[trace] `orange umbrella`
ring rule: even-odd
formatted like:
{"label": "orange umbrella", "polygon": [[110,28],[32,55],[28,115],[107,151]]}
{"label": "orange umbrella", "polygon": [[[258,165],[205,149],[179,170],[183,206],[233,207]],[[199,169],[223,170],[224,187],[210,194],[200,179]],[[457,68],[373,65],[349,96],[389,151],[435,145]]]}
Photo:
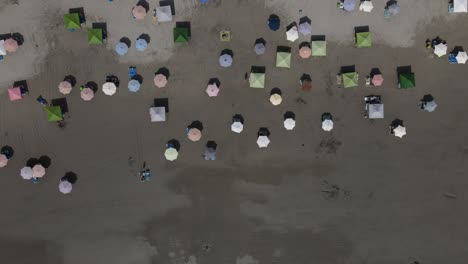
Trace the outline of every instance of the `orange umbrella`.
{"label": "orange umbrella", "polygon": [[84,88],[81,92],[81,97],[83,100],[88,101],[92,100],[94,96],[94,91],[92,89],[88,88]]}
{"label": "orange umbrella", "polygon": [[200,130],[196,128],[191,128],[188,133],[188,137],[190,140],[196,142],[194,141],[198,141],[200,140],[202,135]]}
{"label": "orange umbrella", "polygon": [[144,19],[144,18],[146,15],[146,10],[143,6],[139,5],[137,5],[132,9],[132,13],[135,19]]}
{"label": "orange umbrella", "polygon": [[165,75],[161,74],[156,74],[154,78],[154,83],[156,87],[161,88],[165,87],[167,85],[168,81]]}
{"label": "orange umbrella", "polygon": [[6,39],[4,43],[4,47],[6,51],[11,53],[16,52],[17,48],[18,50],[18,45],[17,41],[11,38],[7,39]]}
{"label": "orange umbrella", "polygon": [[299,53],[300,57],[305,58],[309,58],[311,55],[311,50],[309,47],[305,46],[304,46],[299,49]]}
{"label": "orange umbrella", "polygon": [[58,87],[60,92],[65,95],[70,93],[72,90],[72,86],[70,82],[66,81],[62,81],[62,83],[61,81]]}

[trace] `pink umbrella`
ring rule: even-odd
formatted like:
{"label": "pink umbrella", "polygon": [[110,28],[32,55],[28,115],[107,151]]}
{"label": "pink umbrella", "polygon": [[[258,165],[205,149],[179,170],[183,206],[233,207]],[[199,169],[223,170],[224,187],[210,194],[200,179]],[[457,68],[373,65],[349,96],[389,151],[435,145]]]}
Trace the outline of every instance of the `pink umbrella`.
{"label": "pink umbrella", "polygon": [[375,86],[380,86],[382,85],[384,80],[381,74],[377,74],[373,76],[372,80],[372,84]]}
{"label": "pink umbrella", "polygon": [[200,130],[196,128],[191,128],[188,133],[188,137],[190,140],[195,142],[200,140],[202,135]]}
{"label": "pink umbrella", "polygon": [[299,49],[299,54],[301,58],[309,58],[311,55],[311,49],[309,47],[305,46],[303,46],[303,47]]}
{"label": "pink umbrella", "polygon": [[165,87],[167,85],[168,81],[165,75],[161,74],[156,74],[154,78],[154,83],[156,87],[161,88]]}
{"label": "pink umbrella", "polygon": [[209,84],[207,87],[206,91],[210,98],[211,97],[216,97],[218,95],[219,91],[219,89],[217,85],[215,84]]}
{"label": "pink umbrella", "polygon": [[94,91],[92,89],[88,88],[84,88],[81,92],[81,97],[83,100],[88,101],[92,100],[94,96]]}
{"label": "pink umbrella", "polygon": [[62,81],[62,83],[61,81],[58,87],[60,92],[65,95],[70,93],[72,90],[72,86],[70,82],[66,81]]}
{"label": "pink umbrella", "polygon": [[144,18],[146,15],[146,10],[143,6],[139,5],[137,5],[132,9],[132,13],[135,19],[144,19]]}
{"label": "pink umbrella", "polygon": [[21,89],[18,87],[8,88],[9,99],[12,101],[18,100],[22,99]]}
{"label": "pink umbrella", "polygon": [[0,154],[0,168],[4,167],[8,164],[8,160],[6,156],[2,154]]}
{"label": "pink umbrella", "polygon": [[33,177],[36,178],[42,178],[46,173],[45,168],[40,164],[35,165],[32,169],[33,173]]}
{"label": "pink umbrella", "polygon": [[4,47],[7,52],[14,53],[18,49],[18,45],[17,41],[11,38],[7,39],[6,39],[4,43]]}

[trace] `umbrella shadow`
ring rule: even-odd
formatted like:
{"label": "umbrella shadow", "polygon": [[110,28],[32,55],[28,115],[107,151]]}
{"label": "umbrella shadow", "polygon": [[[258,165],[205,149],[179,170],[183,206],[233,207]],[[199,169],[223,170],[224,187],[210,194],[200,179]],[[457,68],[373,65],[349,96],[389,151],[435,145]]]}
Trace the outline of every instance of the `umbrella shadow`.
{"label": "umbrella shadow", "polygon": [[68,113],[69,111],[67,100],[66,98],[58,98],[56,99],[52,99],[51,101],[51,105],[54,106],[58,106],[60,107],[63,114]]}
{"label": "umbrella shadow", "polygon": [[197,121],[193,121],[188,127],[189,129],[196,128],[200,130],[201,132],[203,129],[203,125],[201,121],[195,120]]}
{"label": "umbrella shadow", "polygon": [[120,86],[120,81],[118,77],[114,75],[110,75],[106,76],[106,82],[111,82],[115,84],[117,88],[118,87]]}
{"label": "umbrella shadow", "polygon": [[264,66],[252,66],[251,69],[251,73],[265,73],[266,71],[266,67]]}
{"label": "umbrella shadow", "polygon": [[170,72],[169,69],[165,67],[162,67],[158,69],[155,73],[155,75],[160,74],[164,75],[168,80],[170,76]]}
{"label": "umbrella shadow", "polygon": [[66,81],[70,83],[73,88],[75,86],[77,82],[75,77],[72,75],[68,75],[64,77],[63,81]]}
{"label": "umbrella shadow", "polygon": [[224,49],[223,51],[222,49],[220,56],[227,54],[228,55],[232,57],[234,57],[233,51],[229,49]]}
{"label": "umbrella shadow", "polygon": [[274,87],[276,88],[272,88],[270,92],[270,96],[271,95],[275,94],[282,95],[282,93],[281,89]]}
{"label": "umbrella shadow", "polygon": [[300,81],[303,82],[307,80],[310,81],[312,81],[311,76],[308,74],[305,73],[300,77]]}
{"label": "umbrella shadow", "polygon": [[355,34],[359,33],[370,32],[370,30],[369,26],[357,26],[355,27],[354,28]]}
{"label": "umbrella shadow", "polygon": [[23,92],[28,93],[29,91],[28,85],[26,80],[19,80],[21,81],[16,81],[13,83],[13,87],[20,87],[22,91],[25,91]]}
{"label": "umbrella shadow", "polygon": [[217,149],[217,143],[214,141],[207,141],[206,146],[207,148],[211,148],[215,150]]}
{"label": "umbrella shadow", "polygon": [[6,159],[11,159],[14,155],[14,150],[11,146],[7,145],[6,145],[1,148],[0,153],[6,156],[8,158]]}
{"label": "umbrella shadow", "polygon": [[86,22],[86,19],[84,9],[83,7],[79,7],[77,8],[70,8],[69,11],[70,14],[75,13],[77,13],[79,15],[80,23],[82,24]]}
{"label": "umbrella shadow", "polygon": [[176,22],[176,28],[186,28],[188,31],[188,37],[191,37],[191,23],[188,21],[182,21],[180,22]]}
{"label": "umbrella shadow", "polygon": [[240,122],[240,123],[244,124],[244,117],[240,114],[235,114],[232,118],[232,123],[236,122]]}
{"label": "umbrella shadow", "polygon": [[261,38],[257,38],[255,41],[254,45],[259,44],[264,44],[262,45],[266,46],[266,42],[265,39]]}
{"label": "umbrella shadow", "polygon": [[456,54],[459,52],[463,52],[464,50],[462,46],[455,46],[451,52],[451,53]]}
{"label": "umbrella shadow", "polygon": [[270,15],[268,20],[274,20],[275,19],[280,20],[279,16],[275,14],[272,14]]}
{"label": "umbrella shadow", "polygon": [[404,126],[403,124],[403,120],[397,119],[396,119],[392,121],[390,126],[393,128],[395,128],[399,126]]}
{"label": "umbrella shadow", "polygon": [[27,160],[26,165],[27,166],[32,168],[33,167],[38,164],[40,164],[38,159],[36,158],[31,158]]}
{"label": "umbrella shadow", "polygon": [[311,46],[310,42],[303,42],[299,44],[299,49],[303,48],[301,47],[306,47],[311,48]]}
{"label": "umbrella shadow", "polygon": [[260,127],[257,133],[257,136],[265,136],[269,137],[271,133],[270,132],[268,128],[264,127]]}
{"label": "umbrella shadow", "polygon": [[350,65],[348,66],[343,66],[340,68],[340,72],[343,73],[347,73],[356,72],[356,70],[355,65]]}
{"label": "umbrella shadow", "polygon": [[321,121],[323,122],[325,120],[333,120],[333,118],[331,114],[332,113],[324,112],[321,116]]}
{"label": "umbrella shadow", "polygon": [[16,41],[17,41],[17,42],[19,46],[23,45],[24,41],[24,37],[21,33],[17,32],[13,33],[11,37]]}
{"label": "umbrella shadow", "polygon": [[45,169],[46,167],[46,169],[50,167],[51,163],[51,161],[50,157],[49,157],[45,155],[44,155],[40,157],[39,157],[38,161]]}
{"label": "umbrella shadow", "polygon": [[370,76],[373,77],[375,75],[381,75],[381,72],[379,68],[372,68],[370,72]]}
{"label": "umbrella shadow", "polygon": [[324,35],[312,35],[311,37],[311,41],[326,41],[326,36]]}
{"label": "umbrella shadow", "polygon": [[290,118],[294,120],[295,120],[295,113],[291,112],[293,111],[288,111],[283,115],[284,119],[285,120]]}
{"label": "umbrella shadow", "polygon": [[297,23],[295,22],[293,22],[287,26],[286,27],[286,31],[288,31],[295,26],[296,27],[297,27]]}
{"label": "umbrella shadow", "polygon": [[430,94],[425,94],[427,95],[424,95],[422,99],[420,100],[424,102],[429,102],[434,101],[434,97]]}
{"label": "umbrella shadow", "polygon": [[175,14],[175,7],[174,0],[162,0],[164,1],[159,1],[159,6],[170,6],[171,8],[172,15],[175,16],[176,12]]}
{"label": "umbrella shadow", "polygon": [[137,80],[141,85],[143,82],[143,77],[139,74],[137,74],[130,79],[135,80]]}
{"label": "umbrella shadow", "polygon": [[145,0],[139,0],[136,5],[138,6],[139,5],[145,8],[146,12],[149,12],[149,3]]}
{"label": "umbrella shadow", "polygon": [[141,34],[137,39],[143,39],[149,44],[151,40],[151,38],[148,34],[144,33],[145,34]]}
{"label": "umbrella shadow", "polygon": [[98,86],[97,83],[93,81],[90,81],[86,83],[85,86],[86,87],[91,89],[95,94],[98,90]]}
{"label": "umbrella shadow", "polygon": [[175,139],[172,139],[168,141],[167,144],[168,146],[172,146],[174,148],[178,151],[180,151],[180,148],[181,146],[179,141]]}
{"label": "umbrella shadow", "polygon": [[390,0],[386,2],[385,10],[386,9],[390,8],[388,7],[393,5],[398,3],[397,2],[396,0],[395,0]]}
{"label": "umbrella shadow", "polygon": [[120,38],[119,42],[125,43],[129,49],[131,46],[131,40],[127,37],[123,37],[121,38]]}
{"label": "umbrella shadow", "polygon": [[0,40],[5,40],[11,38],[12,38],[12,34],[11,33],[8,33],[4,34],[0,34]]}
{"label": "umbrella shadow", "polygon": [[78,178],[76,173],[69,171],[71,172],[66,172],[64,176],[61,179],[61,181],[67,181],[71,183],[71,184],[75,184]]}
{"label": "umbrella shadow", "polygon": [[299,24],[307,23],[311,24],[311,19],[309,17],[305,16],[303,18],[302,16],[299,20]]}
{"label": "umbrella shadow", "polygon": [[92,28],[96,29],[100,29],[102,30],[103,38],[103,39],[107,39],[107,23],[103,22],[94,22],[96,23],[92,23]]}
{"label": "umbrella shadow", "polygon": [[168,98],[155,98],[153,102],[153,106],[156,107],[165,107],[165,112],[168,113],[169,111],[169,103]]}
{"label": "umbrella shadow", "polygon": [[410,74],[412,73],[412,69],[411,66],[399,66],[398,68],[397,66],[396,72],[397,70],[397,75],[406,74]]}
{"label": "umbrella shadow", "polygon": [[216,84],[216,86],[220,87],[221,82],[220,82],[218,78],[210,78],[208,82],[208,85],[212,84]]}
{"label": "umbrella shadow", "polygon": [[291,47],[285,46],[278,46],[277,48],[277,52],[282,52],[291,53]]}

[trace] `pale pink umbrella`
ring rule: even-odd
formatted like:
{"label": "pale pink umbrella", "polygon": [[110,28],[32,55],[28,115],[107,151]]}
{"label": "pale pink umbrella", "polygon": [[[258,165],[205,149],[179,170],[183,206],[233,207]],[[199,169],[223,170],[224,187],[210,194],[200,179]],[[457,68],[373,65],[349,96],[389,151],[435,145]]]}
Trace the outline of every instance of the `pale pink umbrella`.
{"label": "pale pink umbrella", "polygon": [[45,174],[45,168],[40,164],[35,165],[32,169],[33,171],[33,177],[36,178],[42,178]]}
{"label": "pale pink umbrella", "polygon": [[167,77],[165,75],[161,74],[156,74],[154,78],[154,85],[159,88],[162,88],[166,86],[168,82]]}
{"label": "pale pink umbrella", "polygon": [[143,6],[139,5],[136,5],[132,10],[133,17],[136,19],[144,19],[144,18],[146,15],[146,10]]}
{"label": "pale pink umbrella", "polygon": [[14,53],[18,49],[18,45],[17,41],[11,38],[7,39],[6,39],[4,43],[4,47],[7,52]]}
{"label": "pale pink umbrella", "polygon": [[377,74],[373,76],[372,80],[372,84],[375,86],[380,86],[382,85],[384,80],[382,75],[381,74]]}
{"label": "pale pink umbrella", "polygon": [[8,88],[9,99],[12,101],[18,100],[22,99],[21,89],[18,87]]}
{"label": "pale pink umbrella", "polygon": [[70,82],[66,81],[61,81],[58,87],[58,88],[60,92],[61,93],[65,95],[70,94],[72,90],[72,86]]}
{"label": "pale pink umbrella", "polygon": [[304,46],[299,49],[299,54],[301,58],[309,58],[311,55],[311,49],[309,47],[305,46]]}
{"label": "pale pink umbrella", "polygon": [[93,99],[94,95],[94,91],[91,89],[87,87],[85,88],[81,91],[81,98],[86,101],[89,101]]}
{"label": "pale pink umbrella", "polygon": [[200,130],[196,128],[191,128],[188,133],[188,137],[190,140],[196,142],[194,141],[198,141],[200,140],[202,135]]}
{"label": "pale pink umbrella", "polygon": [[8,164],[8,160],[6,156],[4,154],[0,154],[0,168],[4,167]]}
{"label": "pale pink umbrella", "polygon": [[216,97],[218,95],[219,91],[219,90],[218,86],[214,83],[213,84],[209,84],[207,87],[206,91],[209,97]]}

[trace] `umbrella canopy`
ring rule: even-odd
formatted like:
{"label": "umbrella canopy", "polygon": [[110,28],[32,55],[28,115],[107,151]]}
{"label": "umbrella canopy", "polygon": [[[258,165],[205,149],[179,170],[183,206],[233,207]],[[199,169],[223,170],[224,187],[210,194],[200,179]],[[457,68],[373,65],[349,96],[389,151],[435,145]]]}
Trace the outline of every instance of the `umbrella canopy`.
{"label": "umbrella canopy", "polygon": [[116,93],[117,87],[114,82],[107,82],[103,84],[102,88],[102,92],[107,95],[110,96],[114,95]]}
{"label": "umbrella canopy", "polygon": [[233,61],[233,59],[231,55],[227,54],[224,54],[219,57],[219,62],[220,66],[225,67],[230,67],[232,65]]}
{"label": "umbrella canopy", "polygon": [[22,95],[21,90],[19,87],[11,87],[13,88],[9,88],[8,91],[10,101],[14,101],[22,99]]}
{"label": "umbrella canopy", "polygon": [[448,48],[446,44],[440,43],[434,46],[434,54],[438,56],[439,57],[441,57],[447,54],[447,48]]}
{"label": "umbrella canopy", "polygon": [[7,159],[6,155],[2,154],[0,154],[0,168],[7,166],[8,162],[8,157]]}
{"label": "umbrella canopy", "polygon": [[146,10],[143,6],[139,5],[136,5],[132,10],[133,17],[136,19],[144,19],[146,15]]}
{"label": "umbrella canopy", "polygon": [[358,76],[356,72],[352,72],[348,73],[343,73],[342,75],[344,88],[349,88],[358,86]]}
{"label": "umbrella canopy", "polygon": [[268,21],[268,25],[270,29],[270,30],[275,31],[277,31],[280,27],[280,20],[276,15],[272,15],[272,17],[271,15]]}
{"label": "umbrella canopy", "polygon": [[19,45],[18,44],[16,40],[12,38],[9,38],[4,41],[4,48],[7,52],[12,53],[16,52],[16,49],[17,51]]}
{"label": "umbrella canopy", "polygon": [[5,42],[4,40],[0,40],[0,55],[2,56],[7,55],[5,48]]}
{"label": "umbrella canopy", "polygon": [[62,111],[60,107],[61,106],[48,106],[45,108],[47,113],[48,119],[48,121],[52,122],[59,121],[63,120],[63,116]]}
{"label": "umbrella canopy", "polygon": [[270,102],[275,106],[279,105],[280,103],[281,105],[282,99],[282,98],[280,94],[275,93],[270,96]]}
{"label": "umbrella canopy", "polygon": [[459,51],[456,57],[457,62],[460,64],[465,64],[468,59],[467,53],[465,51],[461,51],[460,53]]}
{"label": "umbrella canopy", "polygon": [[88,43],[91,44],[103,44],[103,32],[101,28],[89,28],[88,31]]}
{"label": "umbrella canopy", "polygon": [[265,74],[263,73],[250,73],[249,80],[249,84],[251,88],[264,88],[265,82]]}
{"label": "umbrella canopy", "polygon": [[140,84],[138,81],[138,80],[133,79],[129,81],[128,86],[129,91],[134,92],[135,92],[139,91],[141,85]]}
{"label": "umbrella canopy", "polygon": [[371,81],[374,86],[381,86],[383,84],[383,80],[384,80],[382,75],[381,74],[377,74],[373,76]]}
{"label": "umbrella canopy", "polygon": [[312,41],[312,56],[326,56],[326,41]]}
{"label": "umbrella canopy", "polygon": [[291,62],[291,53],[287,52],[277,52],[276,61],[276,67],[289,68],[290,68]]}
{"label": "umbrella canopy", "polygon": [[454,0],[453,3],[453,12],[458,13],[466,13],[468,10],[468,1],[466,0]]}
{"label": "umbrella canopy", "polygon": [[355,9],[355,0],[344,0],[343,5],[343,9],[347,11],[351,11]]}
{"label": "umbrella canopy", "polygon": [[397,127],[393,129],[394,135],[397,137],[402,138],[405,134],[406,136],[406,128],[404,126],[398,125]]}
{"label": "umbrella canopy", "polygon": [[70,94],[72,90],[72,84],[70,82],[66,81],[61,81],[63,82],[60,82],[58,86],[59,92],[65,95]]}
{"label": "umbrella canopy", "polygon": [[286,36],[287,40],[293,42],[299,38],[298,30],[297,26],[293,25],[295,26],[293,26],[286,32]]}
{"label": "umbrella canopy", "polygon": [[331,119],[325,119],[322,123],[322,129],[325,131],[331,131],[333,128],[334,123],[333,122]]}
{"label": "umbrella canopy", "polygon": [[218,95],[219,91],[219,89],[217,85],[215,84],[217,83],[212,83],[214,84],[209,84],[207,87],[206,91],[209,97],[216,97]]}
{"label": "umbrella canopy", "polygon": [[172,21],[172,13],[171,6],[169,5],[165,6],[161,6],[156,8],[156,15],[159,23],[160,22],[167,22]]}
{"label": "umbrella canopy", "polygon": [[64,15],[64,21],[67,29],[71,30],[75,29],[79,29],[81,27],[80,22],[79,14],[77,13],[70,13]]}
{"label": "umbrella canopy", "polygon": [[40,164],[36,164],[32,169],[33,173],[33,177],[36,178],[42,178],[45,174],[46,172],[44,167]]}
{"label": "umbrella canopy", "polygon": [[388,7],[388,13],[392,16],[399,14],[400,10],[400,8],[398,4],[396,3],[393,4]]}
{"label": "umbrella canopy", "polygon": [[256,43],[254,47],[254,51],[257,55],[261,55],[265,53],[266,52],[266,48],[264,44],[262,43]]}
{"label": "umbrella canopy", "polygon": [[28,180],[32,179],[33,175],[33,171],[31,167],[27,166],[23,167],[20,171],[20,175],[23,179]]}
{"label": "umbrella canopy", "polygon": [[299,49],[299,56],[302,58],[309,58],[311,56],[312,52],[311,48],[307,47],[309,46],[304,46]]}
{"label": "umbrella canopy", "polygon": [[243,124],[241,122],[237,121],[231,124],[231,130],[236,133],[241,133],[243,130]]}
{"label": "umbrella canopy", "polygon": [[71,183],[67,181],[61,181],[58,186],[59,190],[62,194],[67,194],[71,192],[73,187]]}
{"label": "umbrella canopy", "polygon": [[148,45],[147,41],[145,40],[146,39],[140,38],[136,40],[135,47],[137,51],[143,51],[147,49]]}
{"label": "umbrella canopy", "polygon": [[384,105],[382,104],[369,104],[368,107],[368,118],[371,119],[380,119],[384,118]]}
{"label": "umbrella canopy", "polygon": [[162,74],[156,74],[153,80],[156,87],[161,88],[165,87],[167,85],[168,81],[166,76]]}
{"label": "umbrella canopy", "polygon": [[360,33],[356,33],[356,47],[360,48],[363,47],[371,47],[372,43],[371,37],[371,33],[369,32],[358,32]]}
{"label": "umbrella canopy", "polygon": [[373,3],[370,1],[362,1],[359,8],[360,11],[369,12],[371,12],[373,8]]}
{"label": "umbrella canopy", "polygon": [[173,148],[174,147],[170,147],[166,149],[164,154],[167,160],[172,161],[176,160],[178,156],[178,153],[177,149]]}
{"label": "umbrella canopy", "polygon": [[207,147],[205,150],[204,155],[203,155],[206,161],[207,160],[216,160],[216,150],[215,148]]}
{"label": "umbrella canopy", "polygon": [[116,53],[120,55],[121,56],[122,56],[128,53],[128,50],[129,48],[126,43],[122,42],[118,42],[120,43],[117,43],[114,50],[116,51]]}
{"label": "umbrella canopy", "polygon": [[271,140],[267,137],[269,136],[259,136],[257,140],[257,144],[259,147],[260,148],[265,148],[269,145],[270,141]]}
{"label": "umbrella canopy", "polygon": [[186,43],[189,41],[188,30],[187,28],[174,28],[173,32],[174,42],[177,43]]}
{"label": "umbrella canopy", "polygon": [[284,123],[284,128],[285,126],[286,130],[293,130],[296,124],[296,121],[292,118],[286,118],[283,123]]}
{"label": "umbrella canopy", "polygon": [[414,73],[407,73],[403,74],[400,74],[399,77],[400,87],[406,89],[415,87],[415,77]]}
{"label": "umbrella canopy", "polygon": [[433,112],[437,107],[438,106],[435,101],[428,101],[430,102],[426,102],[424,105],[424,110],[426,110],[428,112]]}
{"label": "umbrella canopy", "polygon": [[311,22],[305,21],[303,23],[299,24],[299,32],[305,36],[313,34],[312,33],[312,27],[310,23]]}
{"label": "umbrella canopy", "polygon": [[151,121],[152,122],[161,122],[166,121],[166,114],[165,107],[151,107],[149,110]]}
{"label": "umbrella canopy", "polygon": [[87,87],[85,88],[81,91],[81,98],[85,101],[89,101],[93,99],[94,95],[94,91],[90,88]]}
{"label": "umbrella canopy", "polygon": [[197,128],[190,128],[189,132],[188,133],[188,137],[190,140],[195,142],[200,140],[202,135],[200,130]]}

